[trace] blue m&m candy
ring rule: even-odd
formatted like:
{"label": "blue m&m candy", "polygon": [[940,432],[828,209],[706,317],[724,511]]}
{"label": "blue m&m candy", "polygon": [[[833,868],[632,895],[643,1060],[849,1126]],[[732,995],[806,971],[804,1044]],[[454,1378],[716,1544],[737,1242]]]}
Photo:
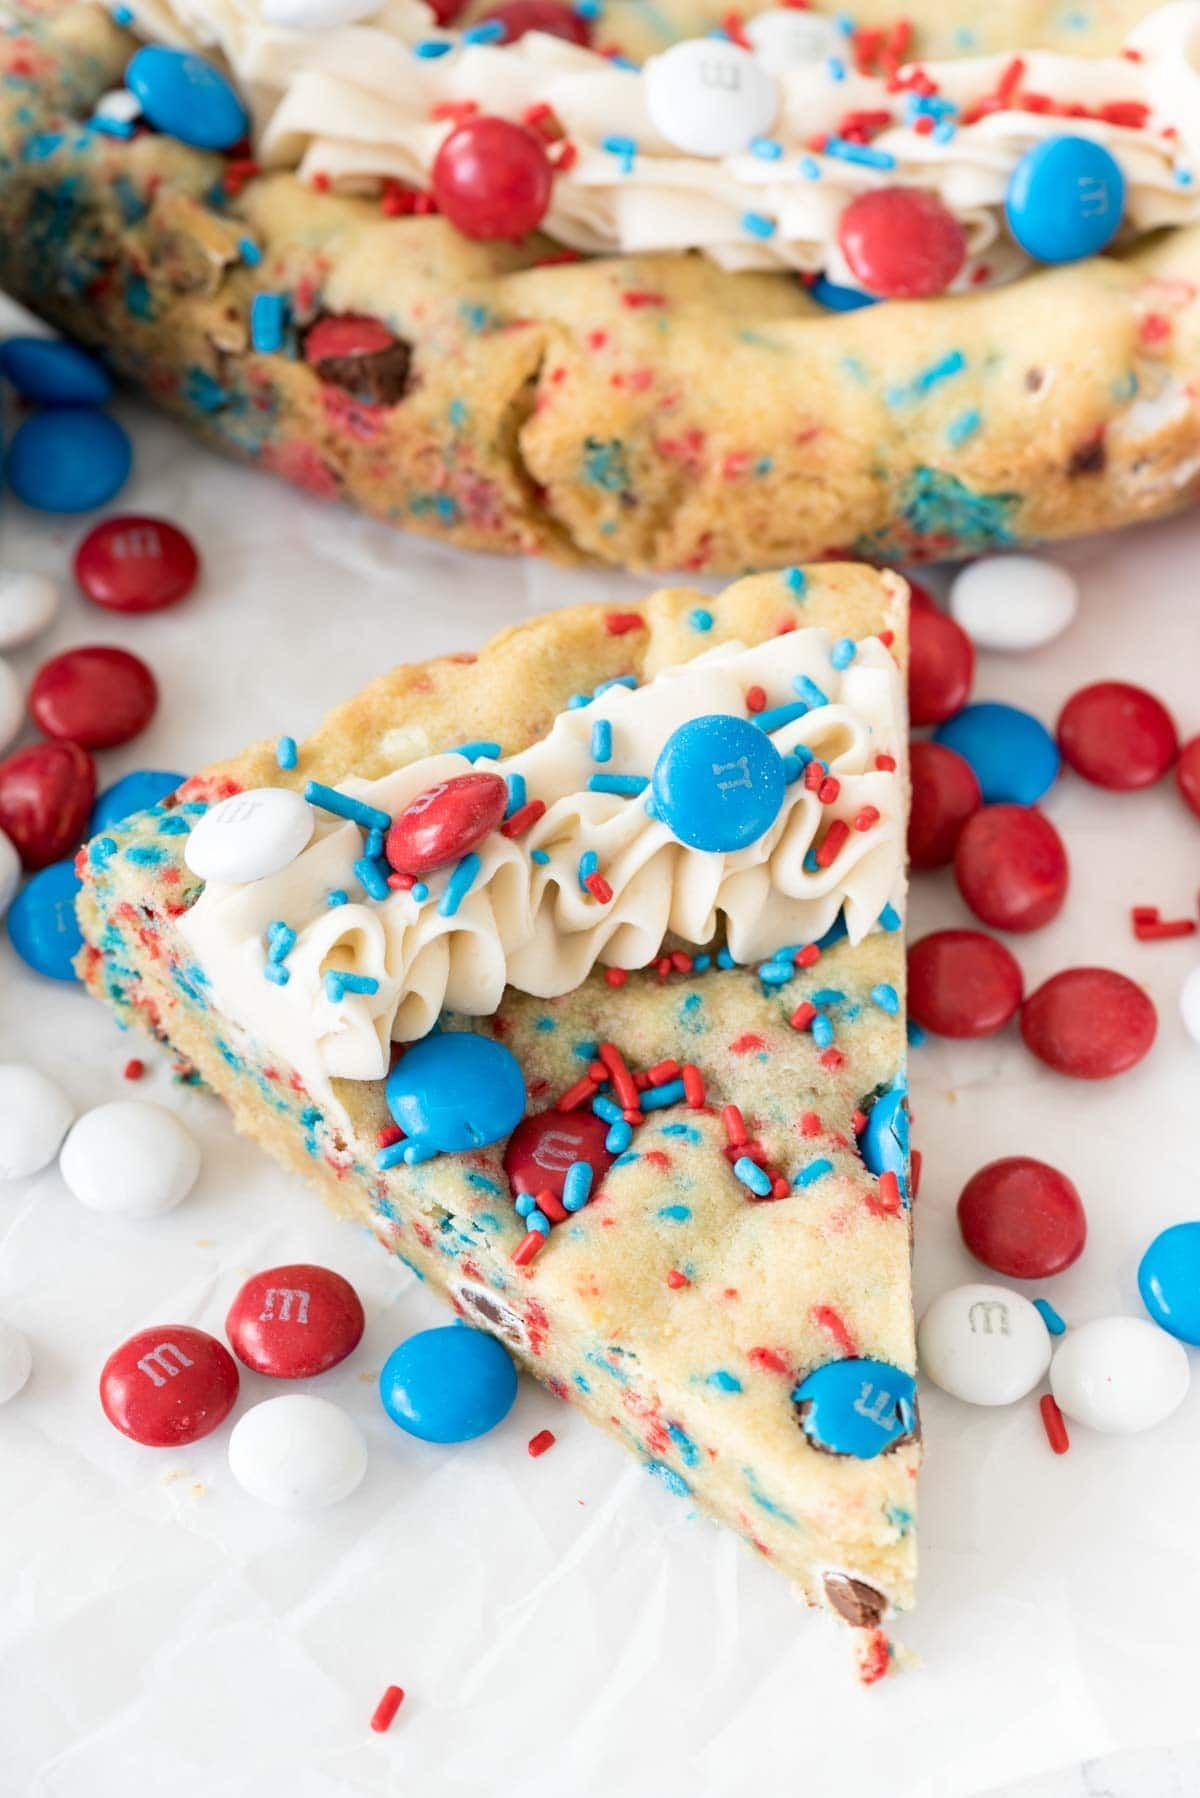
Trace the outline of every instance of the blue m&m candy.
{"label": "blue m&m candy", "polygon": [[107,373],[96,360],[75,344],[46,337],[14,336],[0,344],[0,371],[24,398],[45,406],[104,404],[112,395],[112,383]]}
{"label": "blue m&m candy", "polygon": [[917,1419],[915,1378],[892,1364],[868,1358],[848,1358],[825,1364],[806,1377],[791,1393],[803,1431],[815,1446],[830,1453],[872,1460],[915,1432]]}
{"label": "blue m&m candy", "polygon": [[1143,1302],[1154,1321],[1173,1336],[1191,1344],[1200,1345],[1200,1221],[1189,1221],[1169,1227],[1156,1237],[1145,1252],[1138,1269],[1138,1285]]}
{"label": "blue m&m candy", "polygon": [[766,734],[750,721],[725,714],[712,714],[690,720],[672,733],[658,756],[652,775],[652,796],[657,813],[678,840],[691,848],[717,852],[737,851],[760,838],[776,820],[785,796],[786,774],[782,758]]}
{"label": "blue m&m candy", "polygon": [[896,1175],[902,1194],[906,1191],[909,1162],[909,1115],[906,1089],[897,1089],[882,1094],[871,1107],[857,1142],[866,1167],[877,1176],[890,1171]]}
{"label": "blue m&m candy", "polygon": [[877,297],[854,288],[835,284],[822,274],[808,286],[807,291],[812,299],[827,309],[836,312],[851,312],[879,303]]}
{"label": "blue m&m candy", "polygon": [[181,786],[187,777],[178,773],[153,770],[137,770],[123,776],[98,795],[91,817],[89,835],[96,835],[102,830],[158,803]]}
{"label": "blue m&m candy", "polygon": [[34,874],[12,903],[7,920],[10,940],[18,955],[37,972],[60,981],[74,981],[77,977],[71,962],[84,946],[76,915],[75,902],[81,887],[71,858],[51,865]]}
{"label": "blue m&m candy", "polygon": [[394,1423],[414,1436],[435,1443],[453,1443],[473,1439],[498,1425],[509,1412],[517,1394],[517,1372],[507,1352],[495,1337],[458,1324],[423,1331],[408,1338],[391,1353],[381,1370],[379,1387],[382,1406]]}
{"label": "blue m&m candy", "polygon": [[507,1136],[524,1116],[526,1097],[524,1078],[519,1063],[505,1045],[472,1033],[448,1032],[426,1037],[408,1050],[387,1078],[385,1096],[391,1115],[414,1146],[447,1153],[479,1148]]}
{"label": "blue m&m candy", "polygon": [[984,804],[1007,803],[1033,806],[1044,796],[1058,776],[1062,761],[1055,741],[1041,721],[1019,708],[996,702],[981,702],[968,705],[934,730],[934,740],[955,751],[967,761],[978,779]]}
{"label": "blue m&m candy", "polygon": [[1079,135],[1059,135],[1044,140],[1024,154],[1011,175],[1005,202],[1007,222],[1014,239],[1030,256],[1043,263],[1066,263],[1098,253],[1111,241],[1121,224],[1126,184],[1120,165],[1103,145]]}
{"label": "blue m&m candy", "polygon": [[145,119],[156,129],[196,148],[225,151],[240,142],[248,133],[250,119],[234,87],[214,65],[195,54],[161,46],[147,46],[138,50],[127,67],[125,82],[140,104]]}
{"label": "blue m&m candy", "polygon": [[10,445],[7,474],[14,492],[26,505],[45,512],[70,513],[85,511],[106,503],[122,488],[130,473],[133,451],[125,430],[104,412],[90,407],[64,406],[33,414],[20,425]]}

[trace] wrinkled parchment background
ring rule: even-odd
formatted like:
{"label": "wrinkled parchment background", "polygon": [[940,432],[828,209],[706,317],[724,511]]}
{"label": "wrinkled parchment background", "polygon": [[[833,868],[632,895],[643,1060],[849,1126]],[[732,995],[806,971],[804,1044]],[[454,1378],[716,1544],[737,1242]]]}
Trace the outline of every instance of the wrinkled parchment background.
{"label": "wrinkled parchment background", "polygon": [[[0,1057],[35,1059],[85,1106],[133,1092],[175,1106],[204,1143],[204,1173],[195,1195],[170,1217],[137,1226],[95,1216],[74,1203],[53,1171],[0,1191],[0,1311],[31,1336],[37,1361],[30,1388],[0,1414],[0,1792],[7,1798],[340,1798],[344,1794],[521,1794],[521,1798],[802,1793],[957,1798],[1112,1750],[1196,1735],[1195,1665],[1183,1648],[1200,1605],[1194,1522],[1200,1463],[1200,1391],[1162,1430],[1123,1442],[1078,1433],[1065,1460],[1048,1453],[1033,1400],[993,1415],[926,1393],[920,1610],[898,1632],[924,1668],[864,1693],[851,1682],[844,1639],[798,1608],[779,1577],[663,1491],[585,1422],[529,1383],[496,1434],[458,1449],[431,1448],[394,1431],[377,1406],[372,1377],[397,1339],[443,1315],[406,1272],[233,1133],[215,1100],[173,1085],[164,1055],[122,1038],[102,1009],[29,973],[0,943]],[[192,448],[173,427],[125,405],[139,455],[128,507],[159,511],[192,529],[207,560],[202,590],[173,612],[125,622],[70,597],[53,635],[13,658],[25,676],[49,652],[84,640],[125,642],[157,669],[165,703],[144,739],[103,759],[106,779],[137,765],[189,770],[257,735],[304,734],[327,708],[392,661],[473,646],[504,622],[582,597],[629,602],[645,582],[456,556],[318,505]],[[927,1157],[918,1228],[919,1296],[975,1274],[952,1221],[962,1180],[994,1154],[1029,1152],[1061,1164],[1083,1190],[1092,1232],[1082,1263],[1044,1289],[1070,1321],[1136,1306],[1135,1263],[1156,1229],[1197,1212],[1200,1055],[1179,1026],[1174,995],[1200,944],[1135,944],[1127,908],[1141,901],[1186,914],[1200,885],[1200,829],[1171,790],[1114,797],[1069,781],[1048,804],[1072,855],[1073,893],[1058,923],[1016,946],[1031,984],[1069,963],[1105,961],[1145,980],[1161,1009],[1161,1039],[1148,1063],[1116,1084],[1088,1089],[1040,1071],[1011,1033],[993,1044],[926,1046],[912,1060],[918,1139]],[[362,1348],[318,1388],[353,1411],[370,1437],[371,1471],[354,1499],[311,1520],[257,1508],[227,1475],[224,1431],[179,1456],[135,1448],[105,1424],[93,1392],[101,1360],[124,1335],[158,1320],[219,1329],[232,1294],[248,1270],[302,1258],[329,1262],[358,1284],[371,1319]],[[1056,647],[1031,658],[982,660],[976,694],[1021,702],[1050,719],[1074,685],[1109,674],[1143,681],[1170,701],[1188,734],[1200,730],[1200,520],[1070,550],[1085,585],[1085,615]],[[7,497],[0,512],[0,556],[64,577],[81,525],[32,517]],[[967,921],[949,880],[922,878],[914,928]],[[372,1737],[366,1720],[388,1682],[410,1693],[390,1736]],[[549,1424],[559,1444],[534,1462],[525,1442]],[[135,1051],[153,1070],[137,1089],[120,1078]],[[268,1395],[269,1382],[244,1372],[242,1407]]]}

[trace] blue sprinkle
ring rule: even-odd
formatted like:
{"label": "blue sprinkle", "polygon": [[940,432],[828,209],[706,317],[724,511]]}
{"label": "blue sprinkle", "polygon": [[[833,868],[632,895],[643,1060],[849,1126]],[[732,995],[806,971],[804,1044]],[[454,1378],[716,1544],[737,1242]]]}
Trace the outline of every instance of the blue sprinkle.
{"label": "blue sprinkle", "polygon": [[800,673],[792,678],[792,688],[806,703],[811,708],[818,708],[828,706],[830,702],[827,696],[809,676]]}
{"label": "blue sprinkle", "polygon": [[770,734],[801,717],[805,716],[810,708],[805,701],[795,701],[764,710],[751,715],[750,721],[762,730]]}
{"label": "blue sprinkle", "polygon": [[596,851],[587,851],[580,856],[577,871],[577,880],[582,891],[587,891],[586,882],[590,876],[598,872],[599,860]]}
{"label": "blue sprinkle", "polygon": [[251,238],[244,236],[238,241],[238,249],[242,262],[248,267],[254,268],[261,264],[263,257],[261,249]]}
{"label": "blue sprinkle", "polygon": [[685,1205],[679,1204],[674,1204],[659,1208],[656,1215],[665,1221],[678,1222],[686,1222],[691,1216],[691,1209]]}
{"label": "blue sprinkle", "polygon": [[813,1184],[819,1179],[833,1172],[833,1164],[828,1158],[817,1158],[798,1171],[793,1180],[793,1187],[803,1189]]}
{"label": "blue sprinkle", "polygon": [[693,972],[699,974],[705,973],[712,964],[712,958],[707,954],[703,954],[696,956],[693,960]]}
{"label": "blue sprinkle", "polygon": [[820,1014],[812,1023],[812,1035],[815,1045],[822,1050],[828,1048],[834,1040],[834,1028],[829,1018]]}
{"label": "blue sprinkle", "polygon": [[823,152],[826,156],[849,163],[881,170],[890,170],[896,167],[896,158],[892,153],[867,145],[861,145],[833,135],[827,137],[823,146]]}
{"label": "blue sprinkle", "polygon": [[783,146],[773,138],[757,137],[752,139],[749,147],[752,154],[761,159],[769,161],[777,161],[783,156]]}
{"label": "blue sprinkle", "polygon": [[936,124],[930,135],[933,141],[942,145],[950,143],[957,134],[957,127],[951,119],[943,119]]}
{"label": "blue sprinkle", "polygon": [[491,20],[481,22],[462,31],[461,37],[464,44],[485,44],[502,42],[506,39],[507,29],[502,20]]}
{"label": "blue sprinkle", "polygon": [[543,1213],[535,1208],[529,1212],[525,1220],[528,1229],[537,1231],[544,1236],[548,1236],[550,1232],[550,1223]]}
{"label": "blue sprinkle", "polygon": [[627,674],[605,680],[596,686],[592,698],[598,698],[611,689],[619,686],[629,690],[637,690],[638,684],[638,678],[631,674]]}
{"label": "blue sprinkle", "polygon": [[444,917],[454,917],[478,875],[481,867],[481,859],[477,853],[471,852],[461,858],[451,873],[444,893],[438,905],[438,915]]}
{"label": "blue sprinkle", "polygon": [[421,40],[413,45],[413,53],[420,59],[432,59],[441,57],[449,53],[454,46],[450,41],[438,40]]}
{"label": "blue sprinkle", "polygon": [[623,174],[632,172],[638,149],[637,140],[619,135],[611,134],[602,139],[601,147],[619,160]]}
{"label": "blue sprinkle", "polygon": [[326,895],[326,904],[328,908],[333,909],[349,903],[349,896],[345,889],[333,889]]}
{"label": "blue sprinkle", "polygon": [[652,1111],[665,1108],[683,1102],[685,1098],[685,1090],[682,1080],[678,1079],[645,1089],[640,1095],[640,1103],[642,1111]]}
{"label": "blue sprinkle", "polygon": [[532,861],[539,865],[545,865],[549,863],[551,858],[547,851],[540,849],[535,849],[530,852],[530,857]]}
{"label": "blue sprinkle", "polygon": [[712,612],[705,608],[694,608],[689,615],[689,622],[692,628],[703,634],[712,630],[714,621]]}
{"label": "blue sprinkle", "polygon": [[592,727],[591,738],[591,752],[593,760],[602,764],[610,761],[612,754],[612,727],[609,719],[597,719]]}
{"label": "blue sprinkle", "polygon": [[816,159],[812,155],[806,154],[799,159],[798,166],[801,174],[810,181],[819,181],[822,177],[822,169]]}
{"label": "blue sprinkle", "polygon": [[379,1151],[375,1159],[375,1166],[378,1171],[387,1171],[396,1166],[404,1163],[404,1152],[407,1145],[403,1142],[396,1142]]}
{"label": "blue sprinkle", "polygon": [[599,1094],[592,1100],[592,1110],[595,1115],[610,1123],[615,1123],[622,1120],[623,1114],[622,1109],[614,1100],[603,1094]]}
{"label": "blue sprinkle", "polygon": [[845,998],[845,994],[842,990],[833,988],[821,988],[811,993],[811,1002],[819,1008],[841,1004]]}
{"label": "blue sprinkle", "polygon": [[422,882],[417,882],[410,890],[410,896],[416,903],[421,904],[429,897],[429,889],[426,883]]}
{"label": "blue sprinkle", "polygon": [[1051,1335],[1056,1336],[1063,1335],[1067,1329],[1064,1321],[1049,1301],[1043,1298],[1036,1298],[1033,1302]]}
{"label": "blue sprinkle", "polygon": [[947,440],[954,447],[959,447],[977,434],[982,427],[982,414],[976,409],[972,408],[961,413],[950,422],[946,429]]}
{"label": "blue sprinkle", "polygon": [[516,771],[505,776],[508,793],[508,800],[505,811],[505,818],[510,817],[526,803],[527,791],[525,777]]}
{"label": "blue sprinkle", "polygon": [[283,347],[285,326],[287,321],[287,296],[279,293],[258,293],[253,298],[251,306],[251,340],[253,349],[260,354],[277,354]]}
{"label": "blue sprinkle", "polygon": [[793,963],[789,961],[780,961],[772,960],[761,964],[757,970],[759,978],[768,986],[784,984],[792,979],[796,971]]}
{"label": "blue sprinkle", "polygon": [[633,1130],[629,1123],[622,1118],[618,1120],[612,1123],[605,1139],[606,1150],[614,1156],[624,1154],[633,1141]]}
{"label": "blue sprinkle", "polygon": [[386,875],[380,863],[365,856],[353,862],[353,871],[370,898],[379,901],[386,900],[390,895],[391,890],[388,885]]}
{"label": "blue sprinkle", "polygon": [[277,963],[285,960],[296,943],[297,935],[286,923],[281,920],[270,923],[267,929],[268,951],[269,960]]}
{"label": "blue sprinkle", "polygon": [[763,1197],[770,1195],[772,1183],[769,1175],[747,1156],[741,1156],[733,1164],[733,1173],[739,1181],[758,1196]]}
{"label": "blue sprinkle", "polygon": [[804,570],[799,567],[789,567],[784,574],[784,582],[795,599],[801,599],[806,595],[807,587],[807,577]]}
{"label": "blue sprinkle", "polygon": [[896,1015],[900,1007],[899,997],[894,986],[887,983],[881,983],[871,989],[870,997],[877,1006],[889,1015]]}
{"label": "blue sprinkle", "polygon": [[883,931],[891,933],[901,929],[902,921],[900,915],[892,905],[888,902],[879,915],[878,921]]}
{"label": "blue sprinkle", "polygon": [[388,814],[359,800],[310,779],[305,788],[304,797],[311,804],[357,824],[365,830],[379,829],[385,831],[389,829],[391,820]]}
{"label": "blue sprinkle", "polygon": [[742,1391],[742,1384],[736,1376],[726,1370],[720,1369],[715,1371],[707,1377],[707,1384],[721,1391],[728,1393],[736,1393]]}
{"label": "blue sprinkle", "polygon": [[773,236],[776,230],[776,225],[775,221],[759,213],[748,211],[741,216],[741,227],[750,235],[760,239],[768,239]]}
{"label": "blue sprinkle", "polygon": [[927,1039],[927,1035],[924,1029],[913,1020],[909,1019],[906,1025],[906,1035],[909,1045],[915,1048],[923,1046]]}
{"label": "blue sprinkle", "polygon": [[716,960],[718,968],[725,970],[733,968],[736,964],[731,952],[726,945],[717,951]]}
{"label": "blue sprinkle", "polygon": [[384,832],[379,829],[373,829],[368,832],[366,841],[365,852],[368,857],[377,860],[382,857],[384,848]]}
{"label": "blue sprinkle", "polygon": [[832,57],[826,61],[826,69],[830,79],[837,83],[844,81],[846,74],[846,68],[844,63],[840,58]]}
{"label": "blue sprinkle", "polygon": [[634,775],[594,774],[588,777],[587,787],[589,791],[632,797],[637,797],[645,791],[649,783],[646,777]]}
{"label": "blue sprinkle", "polygon": [[378,991],[379,983],[374,977],[357,975],[339,970],[328,970],[324,976],[323,985],[326,997],[332,1004],[340,1004],[347,993],[368,996],[372,995]]}
{"label": "blue sprinkle", "polygon": [[528,1192],[523,1192],[518,1194],[514,1202],[514,1206],[518,1216],[526,1218],[536,1206],[536,1201],[534,1195]]}
{"label": "blue sprinkle", "polygon": [[269,961],[264,965],[263,972],[264,978],[271,983],[281,987],[287,985],[290,980],[290,974],[287,968],[280,963]]}
{"label": "blue sprinkle", "polygon": [[805,872],[816,874],[820,871],[820,866],[817,860],[815,849],[810,848],[806,853],[803,859],[802,866]]}
{"label": "blue sprinkle", "polygon": [[481,740],[468,742],[458,746],[449,752],[463,757],[472,763],[482,758],[496,760],[500,759],[502,753],[501,744],[494,742]]}
{"label": "blue sprinkle", "polygon": [[857,645],[852,639],[843,638],[836,641],[830,652],[830,660],[833,667],[840,671],[846,669],[855,659],[857,652]]}
{"label": "blue sprinkle", "polygon": [[279,738],[276,747],[276,760],[280,769],[288,771],[292,770],[296,767],[298,756],[296,740],[292,736],[284,735]]}
{"label": "blue sprinkle", "polygon": [[562,1196],[562,1206],[569,1212],[577,1212],[585,1206],[590,1195],[594,1174],[589,1162],[582,1160],[571,1163],[564,1177]]}
{"label": "blue sprinkle", "polygon": [[416,1165],[433,1160],[439,1153],[438,1149],[409,1142],[404,1144],[402,1158],[405,1165],[410,1166]]}

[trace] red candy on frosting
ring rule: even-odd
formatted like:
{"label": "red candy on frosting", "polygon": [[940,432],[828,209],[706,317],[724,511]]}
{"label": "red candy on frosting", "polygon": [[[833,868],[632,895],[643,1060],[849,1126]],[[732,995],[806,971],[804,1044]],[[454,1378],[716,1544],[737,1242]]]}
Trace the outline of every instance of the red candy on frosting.
{"label": "red candy on frosting", "polygon": [[872,189],[858,195],[844,208],[838,223],[838,243],[854,278],[870,293],[879,297],[908,299],[928,297],[944,292],[956,276],[967,257],[967,241],[961,224],[938,197],[924,189],[897,185]]}
{"label": "red candy on frosting", "polygon": [[0,827],[9,835],[27,870],[39,869],[64,858],[77,847],[83,836],[96,794],[96,771],[91,755],[74,742],[43,742],[20,749],[0,764]]}
{"label": "red candy on frosting", "polygon": [[158,692],[154,676],[144,662],[130,653],[114,646],[96,645],[68,650],[44,664],[35,675],[29,697],[29,709],[34,720],[47,737],[74,742],[88,749],[104,749],[125,743],[141,732],[149,722],[157,706]]}
{"label": "red candy on frosting", "polygon": [[417,795],[392,821],[384,847],[388,863],[397,873],[420,876],[453,863],[476,847],[501,821],[508,802],[508,788],[501,776],[486,772],[475,772],[443,781]]}
{"label": "red candy on frosting", "polygon": [[217,1429],[232,1409],[240,1390],[237,1365],[226,1347],[206,1332],[187,1326],[167,1324],[142,1330],[122,1344],[105,1362],[98,1387],[104,1413],[115,1428],[138,1443],[152,1447],[177,1447],[193,1443]]}
{"label": "red candy on frosting", "polygon": [[615,1158],[605,1146],[609,1125],[589,1111],[563,1112],[551,1109],[525,1117],[513,1131],[505,1151],[504,1166],[514,1193],[528,1193],[538,1198],[538,1207],[552,1223],[562,1222],[570,1215],[560,1203],[566,1174],[573,1162],[585,1161],[592,1167],[596,1186]]}
{"label": "red candy on frosting", "polygon": [[965,1246],[980,1261],[1003,1276],[1024,1279],[1044,1279],[1063,1271],[1079,1257],[1086,1242],[1086,1217],[1076,1186],[1054,1167],[1030,1157],[1016,1156],[995,1160],[974,1173],[962,1191],[956,1211]]}
{"label": "red candy on frosting", "polygon": [[431,188],[439,210],[463,235],[477,240],[516,239],[538,228],[549,206],[554,171],[541,140],[525,127],[494,116],[470,117],[451,131],[439,148],[432,167]]}
{"label": "red candy on frosting", "polygon": [[916,1023],[940,1035],[955,1038],[983,1037],[1002,1029],[1018,1011],[1023,994],[1023,979],[1019,965],[1008,949],[994,937],[973,929],[949,929],[935,932],[912,944],[908,952],[908,996],[910,1015]]}
{"label": "red candy on frosting", "polygon": [[1094,967],[1067,969],[1050,978],[1025,1001],[1021,1017],[1021,1033],[1028,1048],[1046,1064],[1061,1073],[1080,1079],[1104,1079],[1125,1071],[1142,1059],[1152,1046],[1158,1025],[1154,1004],[1138,985],[1115,971]]}
{"label": "red candy on frosting", "polygon": [[1169,712],[1155,696],[1133,684],[1106,680],[1081,689],[1067,702],[1058,720],[1057,740],[1065,762],[1085,779],[1109,790],[1130,791],[1153,785],[1168,771],[1180,749],[1176,729]]}
{"label": "red candy on frosting", "polygon": [[294,1379],[315,1376],[339,1364],[355,1349],[363,1334],[365,1319],[362,1305],[352,1285],[333,1270],[310,1264],[288,1264],[266,1270],[249,1278],[238,1291],[226,1319],[226,1332],[239,1360],[257,1372],[276,1378]]}
{"label": "red candy on frosting", "polygon": [[1066,852],[1056,829],[1039,809],[1011,804],[986,805],[967,820],[960,833],[954,859],[955,876],[964,900],[975,914],[992,927],[1020,932],[1038,929],[1057,915],[1065,899],[1069,875]]}
{"label": "red candy on frosting", "polygon": [[590,22],[581,13],[557,0],[506,0],[505,4],[493,8],[480,17],[478,24],[501,23],[506,33],[499,43],[513,44],[529,32],[540,32],[585,47],[591,43],[592,31]]}
{"label": "red candy on frosting", "polygon": [[145,613],[168,607],[183,599],[193,589],[199,570],[199,556],[189,536],[165,520],[145,515],[122,515],[105,520],[86,535],[75,554],[74,571],[78,584],[87,597],[102,608],[122,613]]}
{"label": "red candy on frosting", "polygon": [[963,824],[983,805],[979,782],[967,759],[947,747],[931,741],[917,740],[910,745],[911,799],[908,826],[908,852],[912,869],[932,869],[952,862]]}
{"label": "red candy on frosting", "polygon": [[910,722],[914,727],[941,723],[963,708],[969,697],[974,671],[974,651],[970,639],[953,618],[933,608],[919,608],[910,615],[910,655],[908,677]]}

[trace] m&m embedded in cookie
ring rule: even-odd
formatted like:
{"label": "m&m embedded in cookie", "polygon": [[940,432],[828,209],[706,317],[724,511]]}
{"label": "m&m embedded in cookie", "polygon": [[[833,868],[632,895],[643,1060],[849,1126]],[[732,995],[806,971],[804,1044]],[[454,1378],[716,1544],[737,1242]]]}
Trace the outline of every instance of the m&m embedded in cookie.
{"label": "m&m embedded in cookie", "polygon": [[540,1209],[551,1222],[563,1222],[569,1214],[562,1202],[568,1172],[576,1163],[587,1163],[597,1184],[615,1159],[605,1142],[612,1125],[589,1111],[581,1109],[569,1112],[550,1110],[532,1114],[518,1123],[505,1149],[504,1166],[514,1193],[536,1195]]}
{"label": "m&m embedded in cookie", "polygon": [[870,1460],[914,1436],[917,1427],[916,1386],[912,1375],[889,1363],[869,1358],[852,1357],[822,1364],[794,1388],[791,1398],[804,1433],[813,1446],[827,1453]]}
{"label": "m&m embedded in cookie", "polygon": [[384,1093],[392,1116],[416,1150],[456,1152],[482,1147],[509,1134],[525,1114],[525,1080],[518,1061],[502,1043],[468,1032],[449,1031],[426,1037],[407,1050],[388,1076]]}
{"label": "m&m embedded in cookie", "polygon": [[719,713],[691,719],[673,732],[659,754],[652,775],[652,794],[657,813],[677,839],[693,849],[731,853],[759,839],[774,823],[785,800],[786,776],[783,760],[763,730],[747,720]]}
{"label": "m&m embedded in cookie", "polygon": [[251,120],[234,87],[215,65],[196,54],[160,45],[147,45],[136,51],[125,72],[126,85],[140,103],[145,120],[157,130],[199,149],[229,150],[247,135]]}

